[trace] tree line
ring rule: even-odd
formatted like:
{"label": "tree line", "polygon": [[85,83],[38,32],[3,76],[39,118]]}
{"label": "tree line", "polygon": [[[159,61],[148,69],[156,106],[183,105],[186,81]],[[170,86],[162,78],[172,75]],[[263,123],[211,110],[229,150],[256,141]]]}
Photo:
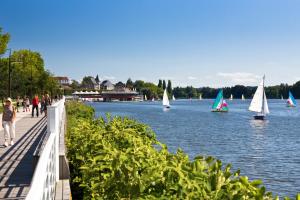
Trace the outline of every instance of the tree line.
{"label": "tree line", "polygon": [[146,82],[141,80],[137,80],[134,82],[129,78],[126,83],[125,86],[130,89],[134,89],[141,94],[146,95],[146,96],[148,99],[152,99],[153,98],[158,99],[162,98],[165,89],[166,89],[169,95],[169,96],[173,94],[171,79],[166,82],[165,80],[159,80],[158,85],[155,84],[150,82]]}
{"label": "tree line", "polygon": [[[59,85],[52,75],[49,71],[45,69],[44,61],[42,56],[39,52],[30,50],[24,49],[13,51],[8,48],[10,37],[9,33],[3,33],[1,26],[0,28],[0,98],[2,99],[9,96],[9,74],[11,81],[11,97],[23,96],[27,96],[31,97],[35,94],[41,94],[48,93],[53,96],[61,93]],[[7,52],[12,54],[5,56]]]}
{"label": "tree line", "polygon": [[[245,98],[252,98],[257,88],[258,87],[249,86],[237,85],[232,87],[214,88],[207,87],[195,88],[191,86],[185,87],[176,87],[173,89],[173,93],[176,98],[199,98],[200,94],[204,98],[215,98],[217,94],[220,89],[223,89],[223,93],[225,98],[229,98],[232,94],[234,98],[241,99],[243,94]],[[278,99],[282,97],[286,99],[290,90],[293,94],[295,98],[300,98],[300,81],[299,81],[292,85],[284,84],[282,84],[274,86],[269,86],[265,88],[266,96],[269,98],[274,99]]]}
{"label": "tree line", "polygon": [[[196,88],[192,86],[182,87],[178,87],[172,88],[172,84],[171,80],[166,81],[164,80],[159,80],[157,85],[149,82],[145,82],[141,80],[137,80],[134,82],[129,78],[126,83],[126,87],[131,88],[136,88],[136,91],[141,94],[146,95],[148,99],[151,98],[162,98],[164,89],[166,89],[170,98],[173,94],[175,98],[199,98],[200,94],[204,98],[215,98],[219,90],[223,88],[223,93],[225,98],[229,98],[232,94],[234,98],[241,99],[243,94],[245,98],[252,98],[258,86],[249,86],[237,85],[230,87],[217,88],[205,87]],[[269,86],[265,88],[267,98],[278,99],[282,97],[286,99],[288,96],[289,91],[291,91],[295,98],[300,98],[300,81],[299,81],[292,85],[284,84],[273,86]]]}

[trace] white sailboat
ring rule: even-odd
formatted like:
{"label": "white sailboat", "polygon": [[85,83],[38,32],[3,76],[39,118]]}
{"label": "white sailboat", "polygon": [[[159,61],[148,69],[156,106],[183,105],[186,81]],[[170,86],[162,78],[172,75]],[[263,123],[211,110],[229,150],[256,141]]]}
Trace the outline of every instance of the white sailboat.
{"label": "white sailboat", "polygon": [[229,100],[233,100],[233,96],[232,93]]}
{"label": "white sailboat", "polygon": [[199,95],[199,100],[202,100],[202,94]]}
{"label": "white sailboat", "polygon": [[166,89],[164,91],[163,98],[163,102],[162,102],[164,107],[166,108],[170,108],[170,105],[168,95]]}
{"label": "white sailboat", "polygon": [[173,94],[172,99],[174,102],[176,100]]}
{"label": "white sailboat", "polygon": [[242,100],[245,100],[245,98],[243,94],[242,95]]}
{"label": "white sailboat", "polygon": [[264,75],[262,82],[261,80],[261,82],[259,86],[258,86],[253,98],[249,107],[249,110],[257,113],[254,117],[254,119],[260,120],[264,120],[265,117],[268,113],[269,115],[269,110],[266,96],[264,87],[265,77]]}
{"label": "white sailboat", "polygon": [[148,96],[144,95],[144,101],[147,101],[147,97]]}

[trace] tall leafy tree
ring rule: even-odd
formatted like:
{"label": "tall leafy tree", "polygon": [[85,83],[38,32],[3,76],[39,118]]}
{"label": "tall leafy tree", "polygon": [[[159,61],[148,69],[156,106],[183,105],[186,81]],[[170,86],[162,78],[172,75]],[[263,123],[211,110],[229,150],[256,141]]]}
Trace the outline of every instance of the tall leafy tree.
{"label": "tall leafy tree", "polygon": [[162,81],[163,80],[159,79],[158,86],[159,88],[163,88],[162,85]]}
{"label": "tall leafy tree", "polygon": [[172,85],[171,80],[168,80],[167,87],[167,91],[171,96],[172,92]]}
{"label": "tall leafy tree", "polygon": [[164,91],[166,88],[166,82],[167,81],[163,80],[163,86],[162,87]]}
{"label": "tall leafy tree", "polygon": [[12,55],[11,61],[12,61],[11,67],[12,73],[12,85],[13,97],[18,93],[21,95],[27,95],[31,96],[37,93],[42,93],[41,88],[45,86],[43,85],[48,83],[44,82],[46,75],[43,73],[47,73],[44,68],[44,61],[40,53],[25,49],[21,49],[23,50],[14,51]]}
{"label": "tall leafy tree", "polygon": [[94,84],[92,80],[93,77],[91,76],[85,76],[82,81],[81,83],[81,87],[85,88],[86,89],[93,89],[94,88]]}
{"label": "tall leafy tree", "polygon": [[7,45],[10,39],[10,35],[8,33],[4,33],[3,34],[2,29],[0,26],[0,55],[4,53],[5,53],[6,49],[7,49]]}
{"label": "tall leafy tree", "polygon": [[126,87],[132,89],[134,87],[133,80],[132,82],[131,78],[128,78],[127,82],[126,83]]}
{"label": "tall leafy tree", "polygon": [[80,83],[78,81],[74,80],[72,80],[71,87],[73,90],[79,89],[80,87]]}

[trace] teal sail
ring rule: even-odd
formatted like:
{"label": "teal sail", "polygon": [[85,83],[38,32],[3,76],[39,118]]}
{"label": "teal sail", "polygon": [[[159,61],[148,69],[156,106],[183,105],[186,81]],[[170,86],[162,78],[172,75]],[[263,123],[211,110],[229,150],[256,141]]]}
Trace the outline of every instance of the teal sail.
{"label": "teal sail", "polygon": [[228,106],[226,102],[223,98],[223,90],[220,90],[216,98],[212,107],[212,111],[215,112],[227,112],[228,110]]}
{"label": "teal sail", "polygon": [[223,90],[220,90],[216,98],[212,107],[213,110],[220,108],[221,102],[222,104],[223,96]]}
{"label": "teal sail", "polygon": [[287,106],[290,107],[295,107],[296,105],[296,101],[291,92],[289,90],[289,97],[287,101]]}

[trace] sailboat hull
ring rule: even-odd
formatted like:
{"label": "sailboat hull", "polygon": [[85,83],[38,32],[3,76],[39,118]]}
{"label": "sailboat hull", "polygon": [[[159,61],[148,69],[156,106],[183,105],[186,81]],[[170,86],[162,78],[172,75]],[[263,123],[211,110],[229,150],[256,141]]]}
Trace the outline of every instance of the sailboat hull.
{"label": "sailboat hull", "polygon": [[297,107],[295,105],[287,104],[287,107]]}
{"label": "sailboat hull", "polygon": [[214,109],[216,110],[211,110],[211,112],[225,112],[225,113],[229,111],[227,110],[222,110]]}
{"label": "sailboat hull", "polygon": [[253,116],[255,120],[264,120],[265,118],[265,116],[263,115],[256,115],[254,116]]}

